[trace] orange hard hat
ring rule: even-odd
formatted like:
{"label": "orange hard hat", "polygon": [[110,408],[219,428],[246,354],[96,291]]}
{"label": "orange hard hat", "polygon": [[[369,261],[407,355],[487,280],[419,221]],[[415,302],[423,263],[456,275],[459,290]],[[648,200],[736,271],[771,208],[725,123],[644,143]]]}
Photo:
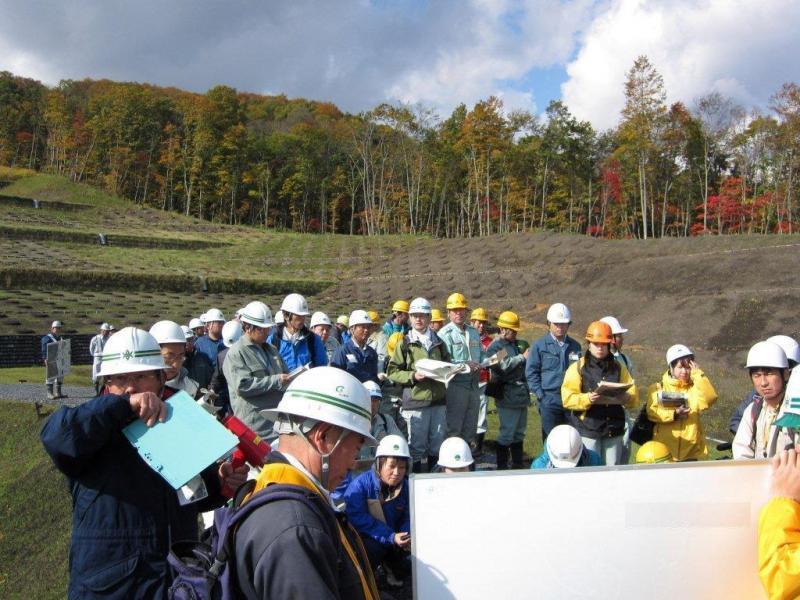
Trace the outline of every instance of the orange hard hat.
{"label": "orange hard hat", "polygon": [[613,339],[612,330],[609,324],[602,321],[594,321],[588,326],[585,338],[587,341],[597,343],[612,343]]}

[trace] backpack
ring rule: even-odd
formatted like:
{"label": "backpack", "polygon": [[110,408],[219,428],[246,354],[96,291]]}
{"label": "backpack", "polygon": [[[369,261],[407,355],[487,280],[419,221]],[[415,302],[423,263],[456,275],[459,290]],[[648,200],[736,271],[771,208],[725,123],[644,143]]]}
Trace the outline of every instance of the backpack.
{"label": "backpack", "polygon": [[313,493],[299,486],[286,484],[271,484],[251,497],[249,501],[242,505],[243,500],[254,489],[256,481],[250,480],[238,489],[230,507],[216,509],[209,543],[194,541],[181,541],[173,544],[167,559],[176,575],[168,592],[169,600],[231,600],[240,597],[233,568],[236,532],[240,524],[257,509],[271,502],[289,499],[301,502],[317,513],[331,529],[333,539],[338,539],[338,533],[334,533],[337,525],[329,523],[335,518],[320,506]]}
{"label": "backpack", "polygon": [[639,412],[631,428],[629,435],[629,439],[639,445],[643,445],[647,442],[653,439],[655,423],[650,420],[647,415],[647,406],[645,402]]}

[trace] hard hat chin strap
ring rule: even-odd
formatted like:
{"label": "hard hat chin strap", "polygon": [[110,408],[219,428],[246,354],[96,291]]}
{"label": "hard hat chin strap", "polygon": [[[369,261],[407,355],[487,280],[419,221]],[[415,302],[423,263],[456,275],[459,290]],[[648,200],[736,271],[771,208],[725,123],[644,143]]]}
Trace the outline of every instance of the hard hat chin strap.
{"label": "hard hat chin strap", "polygon": [[320,482],[325,490],[329,490],[328,486],[330,469],[330,465],[329,458],[337,448],[344,438],[351,432],[343,427],[340,434],[332,449],[326,453],[321,452],[307,439],[307,434],[303,432],[301,424],[292,419],[291,421],[292,431],[304,441],[306,445],[320,456],[321,467],[320,478]]}

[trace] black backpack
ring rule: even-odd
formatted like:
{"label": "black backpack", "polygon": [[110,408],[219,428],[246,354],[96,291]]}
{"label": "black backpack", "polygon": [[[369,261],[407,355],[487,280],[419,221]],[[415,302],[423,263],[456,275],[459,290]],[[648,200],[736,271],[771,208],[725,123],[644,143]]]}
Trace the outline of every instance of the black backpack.
{"label": "black backpack", "polygon": [[214,515],[214,523],[208,543],[196,541],[184,541],[173,544],[167,559],[176,574],[167,596],[171,600],[233,600],[240,597],[233,568],[229,567],[229,561],[234,564],[235,536],[239,525],[254,511],[270,502],[289,499],[301,502],[317,513],[331,529],[332,539],[338,539],[336,522],[331,523],[335,518],[322,508],[314,493],[300,486],[284,484],[271,484],[251,497],[249,501],[242,505],[242,501],[255,487],[255,480],[249,480],[238,489],[231,506],[217,509]]}

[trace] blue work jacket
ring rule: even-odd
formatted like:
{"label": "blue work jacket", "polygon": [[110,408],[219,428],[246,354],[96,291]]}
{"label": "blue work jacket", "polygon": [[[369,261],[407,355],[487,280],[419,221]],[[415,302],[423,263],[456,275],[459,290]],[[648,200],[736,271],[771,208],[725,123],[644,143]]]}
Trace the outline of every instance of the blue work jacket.
{"label": "blue work jacket", "polygon": [[67,476],[72,500],[72,535],[70,548],[68,598],[73,599],[93,599],[166,598],[172,575],[166,559],[173,541],[198,539],[198,514],[221,505],[224,500],[221,496],[216,463],[201,473],[210,496],[204,500],[181,507],[176,492],[165,480],[146,464],[122,433],[122,429],[136,418],[127,398],[107,393],[77,407],[60,407],[46,422],[41,433],[41,441],[57,468]]}
{"label": "blue work jacket", "polygon": [[548,404],[562,406],[561,397],[561,387],[565,373],[570,364],[578,360],[581,355],[580,345],[573,338],[566,336],[563,346],[559,345],[548,331],[546,335],[535,341],[529,352],[526,364],[525,373],[530,391],[536,395],[540,404]]}
{"label": "blue work jacket", "polygon": [[378,359],[376,351],[371,346],[365,346],[363,350],[358,347],[352,339],[350,339],[336,350],[331,358],[330,365],[345,370],[362,382],[369,380],[379,383],[377,375],[378,371]]}
{"label": "blue work jacket", "polygon": [[320,337],[305,327],[301,330],[304,334],[298,341],[293,343],[283,339],[283,325],[278,325],[270,334],[267,341],[277,349],[289,372],[300,366],[311,363],[311,367],[328,366],[328,361],[325,346]]}
{"label": "blue work jacket", "polygon": [[410,515],[408,478],[404,479],[400,493],[393,499],[381,504],[386,523],[382,522],[371,515],[368,506],[369,499],[378,503],[380,496],[380,480],[374,467],[353,479],[344,495],[348,519],[355,529],[362,535],[371,537],[377,542],[386,546],[391,546],[394,542],[394,534],[401,532],[410,532]]}
{"label": "blue work jacket", "polygon": [[221,338],[216,341],[212,340],[207,334],[195,340],[195,353],[200,353],[207,357],[212,366],[212,372],[215,367],[216,369],[218,353],[225,348],[224,342]]}

